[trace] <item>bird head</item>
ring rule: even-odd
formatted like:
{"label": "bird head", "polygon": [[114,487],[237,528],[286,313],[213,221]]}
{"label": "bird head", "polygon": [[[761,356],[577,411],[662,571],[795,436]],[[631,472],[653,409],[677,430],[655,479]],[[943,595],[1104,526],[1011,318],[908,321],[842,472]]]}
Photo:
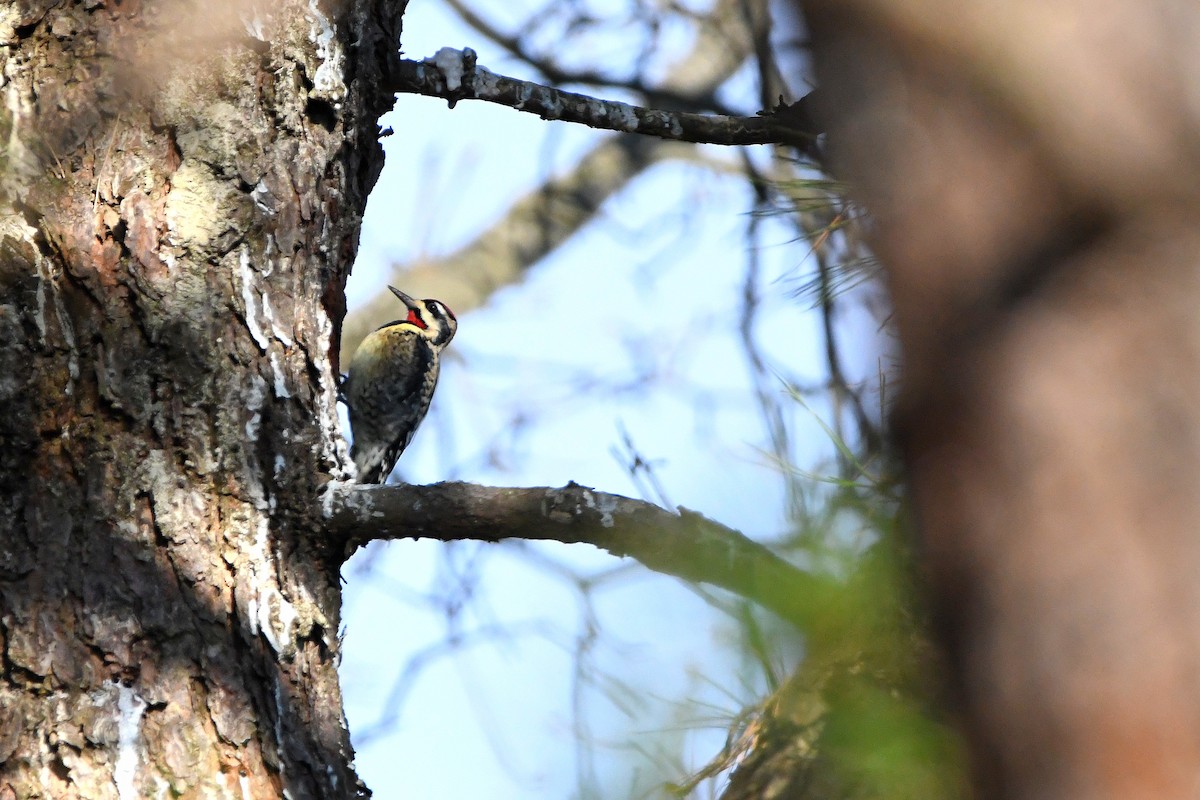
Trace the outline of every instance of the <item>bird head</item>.
{"label": "bird head", "polygon": [[407,322],[418,328],[434,347],[441,348],[450,342],[457,330],[457,320],[452,311],[441,302],[434,299],[416,300],[392,286],[388,286],[392,293],[404,303],[408,310],[407,318],[401,322]]}

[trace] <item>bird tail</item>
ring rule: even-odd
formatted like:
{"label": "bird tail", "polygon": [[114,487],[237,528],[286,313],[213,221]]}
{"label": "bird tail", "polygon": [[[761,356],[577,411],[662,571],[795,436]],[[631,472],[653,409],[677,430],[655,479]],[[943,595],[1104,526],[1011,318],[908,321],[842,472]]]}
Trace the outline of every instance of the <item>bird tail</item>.
{"label": "bird tail", "polygon": [[365,484],[382,484],[387,477],[385,470],[385,453],[380,448],[373,448],[365,452],[360,451],[352,444],[350,454],[355,464],[357,473],[357,482]]}

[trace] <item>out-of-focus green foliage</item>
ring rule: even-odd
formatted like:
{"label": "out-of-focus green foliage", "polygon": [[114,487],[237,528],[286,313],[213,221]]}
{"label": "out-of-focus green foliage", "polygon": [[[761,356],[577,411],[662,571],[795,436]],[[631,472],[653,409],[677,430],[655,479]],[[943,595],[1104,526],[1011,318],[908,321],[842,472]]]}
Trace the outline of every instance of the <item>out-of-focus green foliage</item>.
{"label": "out-of-focus green foliage", "polygon": [[723,796],[730,800],[783,798],[833,800],[837,798],[946,800],[968,796],[963,749],[956,733],[946,722],[942,707],[944,688],[938,657],[930,642],[903,527],[903,505],[895,488],[879,481],[850,484],[843,481],[815,520],[803,520],[793,553],[799,560],[822,564],[845,577],[821,598],[812,629],[803,632],[805,655],[795,672],[757,709],[750,736],[742,738],[740,761]]}
{"label": "out-of-focus green foliage", "polygon": [[[849,425],[821,423],[837,455],[837,467],[823,473],[792,467],[809,502],[778,550],[795,563],[831,579],[811,602],[808,627],[799,632],[803,655],[794,671],[739,722],[739,735],[700,778],[734,765],[722,797],[728,800],[898,800],[954,800],[970,796],[963,743],[948,721],[946,677],[931,637],[915,567],[898,464],[886,451],[885,439],[862,429],[873,415],[865,413],[863,396],[885,397],[885,373],[871,391],[846,385],[835,343],[829,349],[830,394],[835,397],[834,408],[851,409]],[[831,319],[838,298],[863,282],[876,279],[876,265],[860,234],[867,223],[841,196],[844,186],[819,178],[780,185],[775,205],[762,213],[789,214],[817,269],[798,283],[798,292]],[[769,676],[774,668],[773,644],[794,640],[796,633],[765,614],[754,614],[743,628],[747,653],[754,653]],[[694,781],[675,788],[682,797],[699,785]],[[792,400],[807,405],[805,395],[792,391]]]}

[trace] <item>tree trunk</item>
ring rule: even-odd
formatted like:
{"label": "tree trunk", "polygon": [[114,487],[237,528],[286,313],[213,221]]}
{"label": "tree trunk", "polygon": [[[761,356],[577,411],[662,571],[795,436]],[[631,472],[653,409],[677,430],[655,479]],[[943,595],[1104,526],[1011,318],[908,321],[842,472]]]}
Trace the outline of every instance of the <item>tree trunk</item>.
{"label": "tree trunk", "polygon": [[323,484],[343,474],[345,455],[336,415],[337,332],[343,313],[343,287],[356,247],[365,199],[383,163],[375,123],[392,99],[374,91],[397,46],[403,3],[287,1],[240,3],[90,0],[81,4],[31,0],[0,4],[4,154],[0,182],[0,575],[0,798],[249,797],[334,798],[366,795],[354,772],[337,679],[340,553],[325,545],[316,516]]}

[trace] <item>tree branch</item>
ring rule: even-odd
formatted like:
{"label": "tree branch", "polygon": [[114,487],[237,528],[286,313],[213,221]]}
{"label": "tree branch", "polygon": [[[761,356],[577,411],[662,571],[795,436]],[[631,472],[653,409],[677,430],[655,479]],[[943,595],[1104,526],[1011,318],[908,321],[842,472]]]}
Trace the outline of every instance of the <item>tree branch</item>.
{"label": "tree branch", "polygon": [[657,110],[565,91],[535,83],[497,75],[477,65],[474,50],[443,48],[433,57],[423,61],[401,60],[386,88],[397,93],[413,93],[444,98],[453,106],[460,99],[476,99],[508,106],[543,118],[580,123],[599,129],[636,133],[671,140],[724,145],[787,144],[808,151],[816,138],[813,132],[786,122],[772,114],[752,117],[713,115]]}
{"label": "tree branch", "polygon": [[375,539],[431,538],[442,541],[473,540],[494,542],[510,538],[591,544],[619,557],[633,557],[651,570],[691,581],[713,584],[758,603],[800,627],[807,627],[832,586],[826,579],[804,572],[738,532],[683,508],[676,514],[652,504],[569,483],[566,487],[498,488],[458,482],[434,484],[372,486],[336,483],[326,491],[323,510],[330,535],[344,544],[346,554]]}

